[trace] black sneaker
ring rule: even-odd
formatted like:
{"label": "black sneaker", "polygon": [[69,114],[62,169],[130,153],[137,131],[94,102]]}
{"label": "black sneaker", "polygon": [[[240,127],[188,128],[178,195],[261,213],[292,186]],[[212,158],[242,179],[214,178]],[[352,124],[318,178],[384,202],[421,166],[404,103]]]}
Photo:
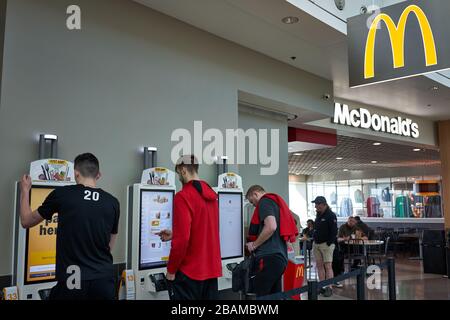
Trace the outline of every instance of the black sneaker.
{"label": "black sneaker", "polygon": [[331,288],[330,287],[326,287],[324,290],[325,292],[323,294],[324,297],[331,297],[333,293]]}
{"label": "black sneaker", "polygon": [[321,295],[325,294],[326,291],[325,288],[321,288],[319,291],[319,294],[323,294]]}

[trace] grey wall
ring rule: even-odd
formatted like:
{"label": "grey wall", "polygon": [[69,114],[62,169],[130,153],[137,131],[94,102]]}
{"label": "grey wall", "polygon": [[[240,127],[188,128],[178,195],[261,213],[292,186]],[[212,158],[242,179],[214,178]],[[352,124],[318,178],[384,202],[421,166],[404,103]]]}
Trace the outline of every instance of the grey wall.
{"label": "grey wall", "polygon": [[[277,174],[273,176],[265,175],[261,175],[259,165],[252,165],[248,164],[244,165],[239,165],[239,173],[243,179],[243,186],[245,192],[251,185],[258,184],[262,186],[266,191],[276,193],[282,196],[287,203],[289,200],[289,185],[288,162],[288,147],[287,130],[288,126],[286,117],[274,115],[274,114],[263,112],[251,112],[248,108],[239,107],[239,128],[246,130],[251,128],[260,129],[266,129],[269,131],[273,129],[279,130],[279,142],[278,140],[280,154],[279,161],[279,170]],[[246,157],[248,160],[248,151]],[[270,146],[267,150],[271,150]]]}
{"label": "grey wall", "polygon": [[[122,214],[119,240],[114,252],[115,262],[123,262],[125,258],[125,186],[138,181],[141,168],[140,148],[145,145],[159,146],[159,164],[172,168],[170,135],[175,128],[193,129],[193,120],[203,120],[205,128],[236,128],[238,124],[237,98],[239,89],[291,105],[319,111],[328,110],[331,106],[320,98],[324,92],[331,92],[331,83],[199,30],[128,0],[9,0],[7,8],[0,121],[0,275],[11,274],[11,261],[14,183],[37,155],[37,134],[42,133],[56,133],[60,138],[59,157],[72,160],[78,153],[92,151],[100,158],[103,177],[99,186],[114,194],[121,201]],[[66,8],[72,4],[80,4],[82,12],[82,31],[69,31],[66,27]],[[202,166],[199,173],[215,186],[214,167]],[[287,166],[286,173],[275,178],[279,191],[287,195]]]}

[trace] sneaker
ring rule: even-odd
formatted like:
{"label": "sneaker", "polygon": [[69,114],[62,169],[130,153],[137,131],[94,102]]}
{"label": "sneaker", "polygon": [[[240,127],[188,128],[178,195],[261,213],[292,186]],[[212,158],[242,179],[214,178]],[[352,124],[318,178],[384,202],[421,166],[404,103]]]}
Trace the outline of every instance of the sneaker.
{"label": "sneaker", "polygon": [[325,292],[323,294],[324,297],[331,297],[333,293],[331,288],[330,287],[326,287],[324,290]]}
{"label": "sneaker", "polygon": [[321,288],[319,291],[319,295],[320,294],[324,295],[326,291],[325,288]]}
{"label": "sneaker", "polygon": [[344,286],[342,283],[338,282],[332,286],[336,287],[334,288],[343,288]]}

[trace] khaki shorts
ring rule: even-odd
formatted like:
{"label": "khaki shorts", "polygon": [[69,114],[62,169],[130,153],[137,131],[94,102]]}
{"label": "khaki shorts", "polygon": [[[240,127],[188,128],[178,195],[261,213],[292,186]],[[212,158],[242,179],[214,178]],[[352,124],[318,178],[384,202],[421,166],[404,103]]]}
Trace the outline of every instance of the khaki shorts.
{"label": "khaki shorts", "polygon": [[331,244],[329,247],[326,242],[324,243],[318,244],[314,243],[313,246],[313,253],[316,259],[317,260],[321,260],[325,263],[332,263],[333,259],[333,253],[335,248],[335,244]]}

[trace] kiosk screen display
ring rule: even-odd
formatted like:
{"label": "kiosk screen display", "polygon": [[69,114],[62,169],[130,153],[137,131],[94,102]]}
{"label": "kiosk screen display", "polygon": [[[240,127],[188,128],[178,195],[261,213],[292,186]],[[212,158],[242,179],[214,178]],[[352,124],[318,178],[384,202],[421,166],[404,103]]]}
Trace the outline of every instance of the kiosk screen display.
{"label": "kiosk screen display", "polygon": [[162,242],[157,234],[163,230],[172,230],[173,206],[174,191],[170,190],[141,190],[140,207],[140,231],[139,270],[152,269],[166,266],[170,254],[171,242]]}
{"label": "kiosk screen display", "polygon": [[[26,230],[25,270],[25,284],[29,284],[55,281],[56,246],[56,238],[58,217],[56,213],[51,221],[44,221],[32,228]],[[31,208],[33,212],[43,203],[46,198],[56,187],[37,186],[33,186],[31,190],[30,202]]]}
{"label": "kiosk screen display", "polygon": [[220,239],[222,259],[228,259],[242,257],[243,255],[243,235],[242,230],[243,226],[242,224],[243,218],[242,193],[219,192],[219,208],[220,230]]}

